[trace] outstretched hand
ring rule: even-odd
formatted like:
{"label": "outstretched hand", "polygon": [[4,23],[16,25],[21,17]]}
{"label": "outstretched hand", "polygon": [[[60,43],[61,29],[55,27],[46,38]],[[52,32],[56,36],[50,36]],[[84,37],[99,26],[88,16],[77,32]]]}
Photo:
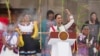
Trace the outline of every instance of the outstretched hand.
{"label": "outstretched hand", "polygon": [[65,9],[65,12],[69,15],[71,15],[70,11],[68,10],[70,9]]}
{"label": "outstretched hand", "polygon": [[67,12],[70,10],[66,9],[64,10]]}

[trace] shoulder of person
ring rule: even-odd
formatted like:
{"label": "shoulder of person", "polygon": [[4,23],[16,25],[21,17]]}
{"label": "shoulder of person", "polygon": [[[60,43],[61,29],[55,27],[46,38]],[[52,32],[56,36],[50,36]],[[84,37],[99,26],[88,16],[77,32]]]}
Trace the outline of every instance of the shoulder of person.
{"label": "shoulder of person", "polygon": [[37,23],[38,25],[38,21],[35,20],[35,21],[32,22],[32,21],[29,23],[33,24]]}
{"label": "shoulder of person", "polygon": [[74,23],[70,26],[72,27],[76,27],[76,23]]}
{"label": "shoulder of person", "polygon": [[50,28],[49,32],[57,31],[56,30],[57,26],[52,25]]}
{"label": "shoulder of person", "polygon": [[18,27],[23,26],[23,24],[22,23],[18,23],[17,26]]}
{"label": "shoulder of person", "polygon": [[80,36],[84,34],[80,33],[77,35]]}
{"label": "shoulder of person", "polygon": [[84,33],[79,33],[78,37],[79,36],[80,37],[84,37],[86,36],[82,34]]}
{"label": "shoulder of person", "polygon": [[42,22],[47,22],[47,19],[43,19]]}
{"label": "shoulder of person", "polygon": [[3,34],[3,36],[7,36],[7,31],[4,31]]}
{"label": "shoulder of person", "polygon": [[56,24],[56,22],[57,21],[53,20],[54,24]]}
{"label": "shoulder of person", "polygon": [[47,23],[47,19],[44,19],[41,21],[41,25],[45,25]]}
{"label": "shoulder of person", "polygon": [[97,24],[98,26],[100,23],[99,21],[95,23]]}

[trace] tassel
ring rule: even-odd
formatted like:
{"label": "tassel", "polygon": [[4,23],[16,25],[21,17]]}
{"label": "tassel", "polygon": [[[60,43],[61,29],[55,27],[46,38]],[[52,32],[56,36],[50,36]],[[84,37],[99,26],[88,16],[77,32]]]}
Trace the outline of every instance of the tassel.
{"label": "tassel", "polygon": [[31,37],[34,38],[38,37],[38,25],[36,21],[34,23],[34,29],[33,27],[34,31],[34,32]]}
{"label": "tassel", "polygon": [[19,29],[18,28],[14,29],[19,33],[19,41],[18,45],[19,47],[23,47],[24,45],[24,43],[22,35]]}

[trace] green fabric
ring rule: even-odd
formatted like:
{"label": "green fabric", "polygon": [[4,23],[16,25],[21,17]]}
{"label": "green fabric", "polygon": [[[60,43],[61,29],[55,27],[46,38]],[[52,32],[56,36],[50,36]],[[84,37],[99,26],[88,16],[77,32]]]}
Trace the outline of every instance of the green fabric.
{"label": "green fabric", "polygon": [[[41,26],[41,32],[46,32],[47,28],[47,24],[46,26],[47,20],[46,19],[42,21]],[[45,40],[47,36],[46,34],[43,34],[41,35],[42,39],[42,48],[45,48]]]}
{"label": "green fabric", "polygon": [[60,30],[58,26],[57,27],[58,32],[60,32]]}

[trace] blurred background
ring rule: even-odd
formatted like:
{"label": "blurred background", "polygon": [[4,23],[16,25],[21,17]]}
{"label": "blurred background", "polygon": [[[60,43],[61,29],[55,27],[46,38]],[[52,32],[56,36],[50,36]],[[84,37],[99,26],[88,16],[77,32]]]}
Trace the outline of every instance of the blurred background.
{"label": "blurred background", "polygon": [[[100,11],[99,13],[100,7],[99,8],[100,4],[100,0],[23,0],[25,1],[21,0],[9,0],[7,1],[9,1],[9,3],[11,14],[12,22],[15,22],[21,14],[25,12],[28,12],[35,15],[33,17],[36,19],[38,18],[38,15],[36,15],[38,12],[38,10],[41,10],[41,12],[40,12],[43,19],[44,17],[45,19],[47,10],[52,10],[56,13],[61,13],[63,16],[65,20],[66,15],[64,10],[67,8],[69,9],[74,16],[77,24],[80,25],[84,23],[84,21],[88,20],[89,16],[90,13],[94,11],[95,12],[97,13],[99,19],[100,17]],[[0,0],[0,16],[8,16],[7,12],[6,1],[8,0],[4,0]],[[80,22],[82,23],[79,23]]]}
{"label": "blurred background", "polygon": [[[61,13],[63,17],[65,22],[66,22],[66,17],[65,10],[66,8],[70,10],[70,12],[74,15],[75,19],[75,21],[79,29],[81,28],[81,27],[84,23],[86,21],[90,18],[90,13],[92,12],[96,12],[99,20],[100,20],[99,17],[100,19],[100,0],[0,0],[0,18],[1,16],[5,17],[9,17],[8,14],[8,12],[6,4],[7,3],[6,1],[10,2],[9,3],[9,6],[10,10],[9,8],[11,15],[11,19],[13,23],[16,23],[17,19],[20,19],[20,17],[23,13],[27,13],[27,12],[31,14],[32,14],[33,19],[39,20],[41,18],[41,19],[45,19],[46,17],[47,10],[52,10],[56,13]],[[40,16],[41,14],[41,17],[38,17]]]}

